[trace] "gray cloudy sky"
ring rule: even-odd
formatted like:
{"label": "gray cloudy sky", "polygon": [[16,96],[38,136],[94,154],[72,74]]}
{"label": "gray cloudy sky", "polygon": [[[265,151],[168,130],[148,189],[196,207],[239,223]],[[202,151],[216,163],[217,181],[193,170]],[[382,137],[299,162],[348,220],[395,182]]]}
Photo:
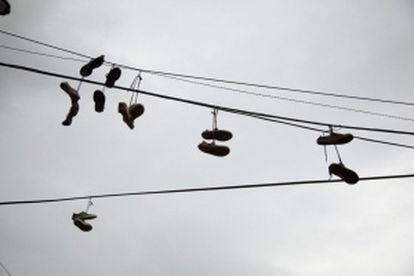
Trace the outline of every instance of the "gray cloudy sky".
{"label": "gray cloudy sky", "polygon": [[[272,188],[267,189],[104,199],[95,199],[91,211],[98,215],[91,233],[83,233],[73,226],[70,215],[85,208],[86,201],[42,205],[4,206],[0,208],[0,259],[13,275],[262,275],[408,276],[414,274],[414,180],[366,182],[351,186],[345,184]],[[108,60],[146,68],[366,96],[414,101],[414,4],[413,0],[295,1],[151,1],[11,0],[12,14],[0,18],[0,28],[94,56],[105,54]],[[129,94],[108,89],[106,109],[103,114],[94,113],[92,97],[93,85],[82,85],[80,111],[71,128],[60,125],[68,109],[69,99],[58,87],[62,80],[0,67],[0,201],[155,189],[328,178],[323,150],[314,143],[319,134],[224,113],[219,113],[219,126],[231,130],[235,137],[229,142],[232,152],[228,157],[220,159],[202,154],[196,147],[201,141],[200,133],[211,125],[210,110],[143,96],[139,98],[146,110],[133,131],[128,129],[117,112],[118,101],[129,101]],[[389,128],[412,129],[412,122],[384,118],[237,94],[182,83],[144,74],[143,89],[229,106],[315,120]],[[357,141],[340,148],[344,162],[363,176],[414,172],[413,151]],[[0,49],[0,60],[77,76],[81,64],[18,53]],[[414,117],[411,107],[314,97],[277,91],[252,90],[304,100],[311,100],[409,117]],[[59,54],[50,50],[0,34],[0,44]],[[360,132],[355,134],[413,144],[413,138]],[[129,86],[135,73],[124,71],[118,84]],[[107,68],[100,68],[91,78],[102,82]],[[335,161],[334,151],[329,151],[330,161]]]}

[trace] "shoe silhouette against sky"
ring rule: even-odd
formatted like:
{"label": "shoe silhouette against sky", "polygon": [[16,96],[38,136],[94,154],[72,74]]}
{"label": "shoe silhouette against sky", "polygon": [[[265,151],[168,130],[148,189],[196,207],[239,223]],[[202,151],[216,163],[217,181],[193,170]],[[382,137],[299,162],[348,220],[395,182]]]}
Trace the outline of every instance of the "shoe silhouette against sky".
{"label": "shoe silhouette against sky", "polygon": [[217,145],[213,142],[211,144],[204,141],[198,145],[199,150],[205,153],[213,155],[219,157],[223,157],[229,154],[230,153],[230,149],[227,146]]}
{"label": "shoe silhouette against sky", "polygon": [[121,74],[121,69],[117,67],[114,68],[113,67],[107,75],[106,78],[105,86],[109,88],[115,87],[114,86],[115,82],[120,78]]}
{"label": "shoe silhouette against sky", "polygon": [[70,108],[65,120],[62,123],[62,125],[66,126],[70,126],[72,122],[73,118],[74,117],[78,114],[79,110],[79,106],[78,103],[73,103]]}
{"label": "shoe silhouette against sky", "polygon": [[6,15],[10,13],[11,9],[11,7],[8,1],[6,0],[0,0],[0,15]]}
{"label": "shoe silhouette against sky", "polygon": [[95,104],[95,111],[98,112],[102,112],[104,111],[105,103],[105,97],[104,93],[100,90],[96,90],[93,95],[93,99]]}
{"label": "shoe silhouette against sky", "polygon": [[80,96],[77,90],[71,87],[69,83],[67,82],[62,82],[60,85],[61,89],[70,97],[72,104],[78,102],[80,98]]}
{"label": "shoe silhouette against sky", "polygon": [[85,232],[88,232],[92,230],[93,226],[85,221],[86,220],[91,220],[96,218],[97,216],[93,214],[90,214],[85,212],[82,212],[78,213],[73,213],[72,218],[74,225],[78,227],[81,230]]}
{"label": "shoe silhouette against sky", "polygon": [[216,128],[212,130],[207,130],[203,131],[201,135],[204,139],[209,140],[227,141],[231,139],[233,136],[231,132],[226,130],[221,130],[217,128]]}
{"label": "shoe silhouette against sky", "polygon": [[98,57],[93,59],[90,61],[80,69],[80,74],[82,77],[86,77],[91,75],[94,69],[99,68],[104,62],[104,55],[102,55]]}
{"label": "shoe silhouette against sky", "polygon": [[334,163],[329,166],[329,173],[337,176],[349,184],[355,184],[359,181],[359,177],[358,174],[351,170],[347,168],[341,163]]}
{"label": "shoe silhouette against sky", "polygon": [[323,136],[318,137],[317,142],[317,144],[322,145],[340,145],[348,143],[353,140],[353,135],[348,133],[347,134],[343,134],[331,132],[329,135]]}

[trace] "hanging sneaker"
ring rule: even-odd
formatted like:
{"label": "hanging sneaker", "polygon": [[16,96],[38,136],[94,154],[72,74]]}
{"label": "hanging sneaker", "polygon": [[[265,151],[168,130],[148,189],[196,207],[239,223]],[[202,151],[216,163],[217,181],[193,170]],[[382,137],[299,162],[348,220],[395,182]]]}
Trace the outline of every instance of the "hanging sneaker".
{"label": "hanging sneaker", "polygon": [[347,168],[341,163],[334,163],[329,166],[329,172],[331,175],[333,174],[337,176],[349,184],[355,184],[359,181],[359,177],[358,174],[351,170]]}
{"label": "hanging sneaker", "polygon": [[330,134],[326,136],[322,136],[318,137],[317,142],[317,144],[322,145],[339,145],[348,143],[353,140],[353,135],[348,133],[347,134],[343,134],[331,132]]}
{"label": "hanging sneaker", "polygon": [[120,78],[121,74],[121,69],[117,67],[114,68],[113,67],[107,75],[106,78],[105,86],[109,88],[115,87],[114,86],[115,82]]}
{"label": "hanging sneaker", "polygon": [[11,9],[11,7],[7,0],[0,0],[0,15],[6,15],[10,13]]}
{"label": "hanging sneaker", "polygon": [[61,89],[63,89],[69,96],[71,100],[72,104],[78,102],[80,98],[78,91],[71,87],[68,82],[62,82],[60,85]]}
{"label": "hanging sneaker", "polygon": [[104,111],[105,101],[105,97],[104,93],[100,90],[96,90],[93,95],[93,99],[95,104],[95,111],[98,112],[102,112]]}
{"label": "hanging sneaker", "polygon": [[91,75],[94,69],[99,68],[104,62],[104,55],[102,55],[98,57],[93,59],[90,61],[80,69],[80,74],[82,77],[86,77]]}
{"label": "hanging sneaker", "polygon": [[118,106],[118,111],[122,116],[123,117],[123,121],[127,124],[130,129],[133,129],[134,127],[133,120],[131,120],[131,116],[129,112],[129,109],[126,103],[122,102],[120,102]]}
{"label": "hanging sneaker", "polygon": [[230,153],[230,149],[226,146],[216,145],[213,141],[211,144],[204,141],[198,145],[199,150],[205,153],[220,157],[223,157],[229,154]]}
{"label": "hanging sneaker", "polygon": [[78,114],[79,110],[79,106],[77,102],[73,103],[72,104],[67,115],[65,120],[62,123],[62,125],[67,126],[71,125],[73,117],[74,117]]}
{"label": "hanging sneaker", "polygon": [[73,215],[77,218],[84,220],[91,220],[97,218],[97,215],[88,213],[83,211],[81,212]]}
{"label": "hanging sneaker", "polygon": [[128,111],[129,109],[130,119],[133,121],[137,118],[141,116],[144,112],[144,106],[142,104],[136,103],[138,104],[133,104],[129,106]]}
{"label": "hanging sneaker", "polygon": [[231,139],[233,136],[231,132],[226,130],[220,130],[216,128],[212,130],[207,130],[203,131],[201,135],[204,139],[209,140],[227,141]]}
{"label": "hanging sneaker", "polygon": [[92,225],[88,223],[83,220],[78,218],[74,218],[72,217],[73,222],[75,226],[76,226],[81,230],[85,232],[88,232],[92,230]]}

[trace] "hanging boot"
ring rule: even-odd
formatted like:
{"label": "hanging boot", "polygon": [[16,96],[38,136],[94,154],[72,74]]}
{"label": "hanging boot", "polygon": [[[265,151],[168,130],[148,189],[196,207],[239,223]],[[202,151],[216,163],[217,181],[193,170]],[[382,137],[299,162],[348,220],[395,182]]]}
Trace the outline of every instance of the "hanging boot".
{"label": "hanging boot", "polygon": [[115,82],[120,78],[121,74],[121,69],[117,67],[114,68],[113,67],[107,75],[106,78],[105,86],[109,88],[115,87],[114,86]]}
{"label": "hanging boot", "polygon": [[71,87],[68,82],[62,82],[60,85],[61,89],[65,91],[67,93],[71,100],[72,104],[78,102],[80,98],[78,91]]}
{"label": "hanging boot", "polygon": [[141,116],[144,112],[144,106],[141,104],[137,103],[129,106],[128,111],[129,109],[130,118],[132,122],[137,118]]}
{"label": "hanging boot", "polygon": [[230,131],[217,129],[217,128],[212,129],[214,130],[207,130],[203,131],[201,135],[204,139],[209,140],[227,141],[231,139],[233,135],[232,134]]}
{"label": "hanging boot", "polygon": [[78,114],[79,110],[79,106],[77,102],[73,103],[72,104],[67,115],[65,120],[62,123],[62,125],[67,126],[71,125],[73,117],[74,117]]}
{"label": "hanging boot", "polygon": [[93,99],[95,104],[95,111],[98,112],[102,112],[104,111],[105,101],[105,97],[104,93],[100,90],[96,90],[93,95]]}
{"label": "hanging boot", "polygon": [[104,62],[104,55],[102,55],[90,61],[80,69],[80,74],[82,77],[86,77],[91,75],[94,69],[99,68]]}
{"label": "hanging boot", "polygon": [[122,115],[123,119],[123,121],[127,124],[130,129],[133,129],[134,127],[133,121],[131,120],[131,116],[129,112],[129,109],[126,103],[122,102],[120,102],[118,106],[118,112]]}
{"label": "hanging boot", "polygon": [[353,140],[353,135],[349,133],[345,134],[330,132],[330,134],[326,136],[322,136],[318,137],[317,142],[317,144],[322,145],[339,145],[348,143]]}
{"label": "hanging boot", "polygon": [[223,157],[229,154],[230,153],[230,149],[226,146],[216,145],[214,142],[210,143],[204,141],[198,145],[199,150],[205,153],[213,155],[219,157]]}
{"label": "hanging boot", "polygon": [[349,184],[355,184],[359,181],[359,177],[358,174],[351,170],[347,168],[341,163],[334,163],[329,166],[329,172],[331,175],[333,174],[337,176]]}

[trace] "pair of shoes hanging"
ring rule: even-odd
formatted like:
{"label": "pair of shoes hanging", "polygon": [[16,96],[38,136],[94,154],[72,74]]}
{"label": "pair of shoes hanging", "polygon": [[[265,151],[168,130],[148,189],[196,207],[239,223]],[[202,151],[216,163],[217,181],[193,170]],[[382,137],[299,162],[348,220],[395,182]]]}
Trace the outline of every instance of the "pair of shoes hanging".
{"label": "pair of shoes hanging", "polygon": [[[95,111],[99,113],[103,112],[104,111],[106,98],[104,93],[105,87],[112,88],[113,88],[116,81],[120,78],[121,74],[121,69],[114,67],[116,68],[112,68],[106,76],[106,80],[105,85],[102,89],[103,90],[95,90],[93,96],[93,100],[95,104]],[[91,72],[90,69],[84,69],[87,73]],[[100,67],[99,63],[95,63],[94,67],[95,66],[99,65]],[[92,65],[94,61],[95,60],[92,60]],[[102,57],[101,55],[102,59],[103,61],[103,55]],[[101,65],[104,62],[102,61]]]}
{"label": "pair of shoes hanging", "polygon": [[122,116],[123,120],[127,125],[130,129],[134,129],[134,120],[139,117],[144,113],[144,107],[142,104],[136,103],[129,106],[124,102],[120,102],[118,106],[118,111]]}
{"label": "pair of shoes hanging", "polygon": [[71,87],[68,82],[62,82],[60,85],[61,89],[70,97],[71,102],[71,106],[65,120],[61,123],[65,126],[67,126],[71,125],[73,117],[74,117],[78,114],[79,110],[79,106],[78,102],[80,98],[78,91]]}
{"label": "pair of shoes hanging", "polygon": [[[332,127],[330,127],[329,134],[325,136],[325,135],[318,137],[317,142],[318,145],[322,145],[325,147],[328,145],[334,145],[339,161],[339,163],[333,163],[329,165],[328,169],[330,176],[335,175],[340,178],[348,184],[356,184],[359,180],[358,174],[344,165],[341,159],[337,145],[341,145],[349,143],[353,140],[353,135],[349,133],[346,134],[336,133],[332,130]],[[327,159],[326,151],[325,148],[325,155]]]}
{"label": "pair of shoes hanging", "polygon": [[140,103],[138,103],[138,93],[141,82],[142,81],[141,72],[133,79],[130,89],[132,92],[129,104],[128,106],[126,102],[120,102],[118,106],[118,113],[122,114],[122,119],[131,130],[134,129],[134,121],[143,114],[145,110],[144,106]]}
{"label": "pair of shoes hanging", "polygon": [[11,7],[8,1],[6,0],[0,0],[0,15],[6,15],[10,13],[11,9]]}
{"label": "pair of shoes hanging", "polygon": [[88,232],[92,230],[92,225],[85,221],[90,220],[97,218],[97,215],[88,213],[89,208],[93,205],[91,198],[88,201],[87,205],[86,210],[79,213],[73,213],[72,218],[72,220],[75,226],[76,226],[81,230],[85,232]]}
{"label": "pair of shoes hanging", "polygon": [[85,221],[87,220],[91,220],[97,218],[97,215],[87,213],[83,211],[79,213],[73,213],[72,218],[74,225],[78,227],[81,230],[85,232],[88,232],[92,230],[92,225]]}
{"label": "pair of shoes hanging", "polygon": [[227,156],[230,152],[230,150],[227,146],[221,145],[216,144],[215,140],[223,142],[230,140],[233,136],[231,132],[227,130],[222,130],[217,128],[217,116],[218,110],[214,109],[212,113],[213,115],[213,125],[212,130],[206,130],[202,132],[201,136],[206,140],[214,140],[210,142],[202,141],[198,146],[199,150],[203,152],[214,156],[221,157]]}

